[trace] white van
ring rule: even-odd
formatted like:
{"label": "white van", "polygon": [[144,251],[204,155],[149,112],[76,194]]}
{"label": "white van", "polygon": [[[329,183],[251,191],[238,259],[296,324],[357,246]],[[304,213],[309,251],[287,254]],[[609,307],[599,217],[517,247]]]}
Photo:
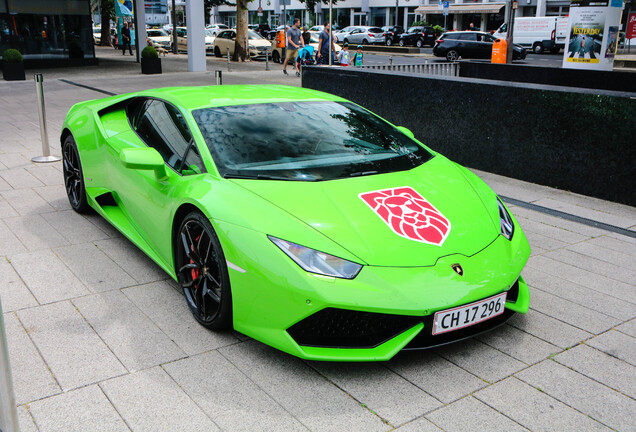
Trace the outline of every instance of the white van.
{"label": "white van", "polygon": [[[567,36],[568,28],[568,17],[521,17],[514,20],[513,43],[518,44],[524,47],[531,49],[536,55],[548,50],[553,53],[557,53],[560,49],[564,47]],[[507,31],[507,23],[503,23],[500,28],[492,35],[497,38],[505,38]]]}

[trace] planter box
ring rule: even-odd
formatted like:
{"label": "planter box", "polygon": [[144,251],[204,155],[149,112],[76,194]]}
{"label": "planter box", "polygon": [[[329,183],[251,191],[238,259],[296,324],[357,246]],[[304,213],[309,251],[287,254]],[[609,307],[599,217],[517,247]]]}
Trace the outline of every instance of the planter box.
{"label": "planter box", "polygon": [[162,74],[161,62],[161,58],[141,58],[141,66],[143,74]]}
{"label": "planter box", "polygon": [[10,81],[19,80],[25,80],[25,76],[24,65],[22,62],[18,63],[7,63],[3,62],[2,67],[4,80]]}

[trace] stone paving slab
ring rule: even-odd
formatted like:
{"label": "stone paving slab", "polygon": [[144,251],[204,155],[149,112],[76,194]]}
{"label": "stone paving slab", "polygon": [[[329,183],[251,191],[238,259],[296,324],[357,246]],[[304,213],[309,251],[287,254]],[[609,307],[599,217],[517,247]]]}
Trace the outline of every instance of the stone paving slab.
{"label": "stone paving slab", "polygon": [[91,385],[29,404],[29,410],[41,432],[66,431],[125,432],[130,430],[102,391],[98,385]]}
{"label": "stone paving slab", "polygon": [[636,400],[621,394],[600,383],[594,381],[551,360],[546,360],[515,375],[521,380],[559,400],[611,428],[623,431],[636,430],[636,426],[633,415],[636,411]]}
{"label": "stone paving slab", "polygon": [[[533,254],[523,274],[531,288],[531,309],[526,316],[516,316],[499,329],[471,340],[423,352],[403,352],[387,363],[353,364],[306,362],[284,354],[236,332],[211,332],[196,324],[175,281],[97,214],[79,215],[70,209],[63,184],[60,163],[37,165],[29,160],[42,152],[33,83],[0,83],[0,286],[22,431],[75,430],[273,430],[350,431],[531,430],[628,430],[636,396],[633,382],[636,352],[636,292],[633,281],[636,239],[519,206],[510,207],[531,242]],[[60,77],[118,93],[165,85],[200,85],[214,83],[213,69],[224,68],[224,62],[209,57],[207,73],[187,74],[183,55],[165,61],[167,73],[152,77],[141,76],[138,64],[111,54],[99,67],[46,71],[45,88],[51,153],[60,154],[58,134],[64,117],[72,104],[105,95],[62,82]],[[636,209],[630,207],[477,171],[499,194],[624,227],[636,226]],[[265,73],[263,63],[251,62],[224,74],[224,83],[262,83],[300,85],[299,79],[283,76],[278,64]]]}

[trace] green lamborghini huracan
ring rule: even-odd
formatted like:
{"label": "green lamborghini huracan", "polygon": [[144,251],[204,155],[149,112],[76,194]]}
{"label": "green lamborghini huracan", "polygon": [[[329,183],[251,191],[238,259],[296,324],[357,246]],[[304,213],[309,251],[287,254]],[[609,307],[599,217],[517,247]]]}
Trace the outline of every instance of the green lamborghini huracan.
{"label": "green lamborghini huracan", "polygon": [[423,145],[405,127],[395,126],[352,102],[319,91],[283,86],[212,86],[162,88],[78,103],[68,112],[61,136],[65,187],[72,207],[79,212],[96,211],[132,241],[179,283],[195,319],[209,329],[232,328],[278,349],[306,359],[345,361],[387,360],[401,350],[428,348],[470,337],[500,325],[516,313],[527,313],[530,291],[520,274],[531,251],[524,233],[497,195],[474,174]]}

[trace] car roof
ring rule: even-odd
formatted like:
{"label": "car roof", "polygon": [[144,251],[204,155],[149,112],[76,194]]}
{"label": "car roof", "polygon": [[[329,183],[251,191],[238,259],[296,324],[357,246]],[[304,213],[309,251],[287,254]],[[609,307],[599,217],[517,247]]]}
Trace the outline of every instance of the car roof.
{"label": "car roof", "polygon": [[154,97],[166,100],[187,110],[193,110],[210,107],[229,106],[280,102],[317,101],[346,101],[340,97],[319,91],[303,88],[280,85],[224,85],[222,86],[209,86],[173,87],[153,89],[130,94],[124,96]]}

